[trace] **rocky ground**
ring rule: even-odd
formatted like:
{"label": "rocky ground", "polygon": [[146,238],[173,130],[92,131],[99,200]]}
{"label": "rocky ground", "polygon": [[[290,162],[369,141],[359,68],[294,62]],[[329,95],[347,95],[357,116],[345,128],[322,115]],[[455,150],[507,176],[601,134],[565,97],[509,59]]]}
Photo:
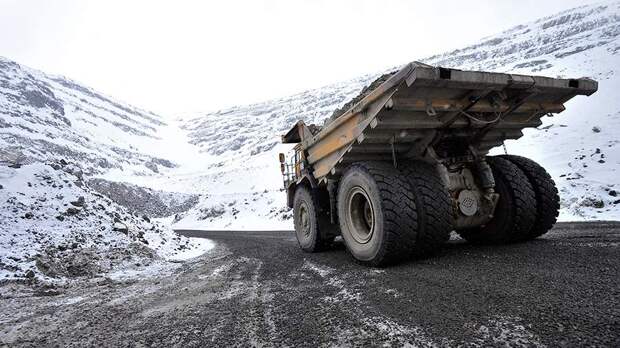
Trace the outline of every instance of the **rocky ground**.
{"label": "rocky ground", "polygon": [[134,271],[186,255],[195,256],[205,251],[208,245],[201,241],[194,241],[178,235],[167,226],[152,220],[151,215],[137,214],[92,189],[84,178],[81,167],[63,160],[53,162],[22,165],[14,163],[7,166],[0,165],[0,245],[0,283],[21,280],[36,280],[52,282],[62,282],[81,277],[90,277],[119,270]]}
{"label": "rocky ground", "polygon": [[330,251],[316,254],[306,254],[299,251],[291,232],[193,232],[216,241],[217,247],[201,257],[154,277],[140,280],[114,280],[102,277],[53,289],[13,283],[0,287],[0,342],[12,346],[295,346],[513,346],[620,346],[620,268],[620,223],[562,223],[543,238],[528,243],[498,247],[476,246],[454,239],[438,257],[385,269],[371,269],[354,264],[341,245]]}

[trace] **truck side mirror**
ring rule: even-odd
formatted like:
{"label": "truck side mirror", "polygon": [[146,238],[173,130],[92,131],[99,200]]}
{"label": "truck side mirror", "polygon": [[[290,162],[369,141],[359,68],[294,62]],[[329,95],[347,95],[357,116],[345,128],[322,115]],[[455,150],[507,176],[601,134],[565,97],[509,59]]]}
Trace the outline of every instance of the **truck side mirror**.
{"label": "truck side mirror", "polygon": [[279,161],[280,163],[284,163],[285,161],[285,157],[284,153],[279,153]]}
{"label": "truck side mirror", "polygon": [[285,164],[283,163],[281,163],[281,173],[284,174],[285,172]]}

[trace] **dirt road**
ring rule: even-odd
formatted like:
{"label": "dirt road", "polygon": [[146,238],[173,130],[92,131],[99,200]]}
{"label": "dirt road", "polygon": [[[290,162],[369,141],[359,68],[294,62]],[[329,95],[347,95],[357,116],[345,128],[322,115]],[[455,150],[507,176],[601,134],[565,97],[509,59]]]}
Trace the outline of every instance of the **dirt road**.
{"label": "dirt road", "polygon": [[184,232],[210,238],[218,244],[213,251],[165,275],[132,281],[95,280],[76,286],[44,292],[17,293],[7,286],[0,287],[0,342],[17,346],[224,346],[377,346],[381,345],[448,346],[510,345],[515,346],[620,346],[620,223],[560,224],[544,238],[524,244],[496,247],[473,246],[461,241],[451,241],[439,257],[408,263],[385,269],[371,269],[354,264],[341,245],[332,251],[306,255],[298,249],[292,232]]}

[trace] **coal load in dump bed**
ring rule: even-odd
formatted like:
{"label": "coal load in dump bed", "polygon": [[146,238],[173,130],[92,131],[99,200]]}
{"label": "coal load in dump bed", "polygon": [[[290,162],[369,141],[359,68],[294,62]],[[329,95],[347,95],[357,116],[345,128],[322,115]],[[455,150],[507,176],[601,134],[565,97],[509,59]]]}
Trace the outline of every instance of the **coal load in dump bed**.
{"label": "coal load in dump bed", "polygon": [[360,93],[342,106],[342,107],[335,110],[330,117],[325,120],[324,126],[330,123],[337,118],[346,112],[346,111],[354,106],[371,92],[385,82],[395,74],[399,70],[394,70],[394,71],[384,74],[372,82],[367,86],[364,87]]}

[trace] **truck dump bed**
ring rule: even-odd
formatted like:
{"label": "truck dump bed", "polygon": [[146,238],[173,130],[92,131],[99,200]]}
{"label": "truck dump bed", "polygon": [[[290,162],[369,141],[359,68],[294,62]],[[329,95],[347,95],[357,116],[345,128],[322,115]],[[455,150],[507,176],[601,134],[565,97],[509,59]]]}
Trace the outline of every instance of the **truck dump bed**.
{"label": "truck dump bed", "polygon": [[587,78],[575,79],[563,79],[500,73],[465,71],[431,66],[414,61],[391,75],[384,76],[376,88],[366,91],[359,101],[354,101],[349,109],[329,122],[319,131],[310,128],[300,121],[282,138],[284,143],[299,143],[306,152],[306,159],[316,180],[323,183],[330,175],[336,176],[350,163],[362,160],[398,160],[425,156],[429,148],[441,151],[442,146],[473,148],[479,155],[486,155],[491,148],[501,145],[505,139],[517,139],[522,136],[522,128],[539,126],[541,117],[550,113],[558,113],[564,110],[564,103],[577,95],[590,95],[598,89],[597,82]]}

